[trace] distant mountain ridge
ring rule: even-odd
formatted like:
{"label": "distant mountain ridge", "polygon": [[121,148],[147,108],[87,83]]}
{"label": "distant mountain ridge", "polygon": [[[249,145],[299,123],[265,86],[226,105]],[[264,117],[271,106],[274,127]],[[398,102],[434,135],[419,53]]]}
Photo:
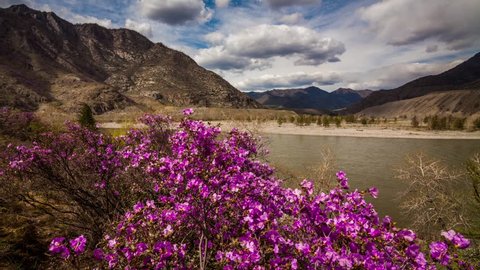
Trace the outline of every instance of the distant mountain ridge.
{"label": "distant mountain ridge", "polygon": [[364,99],[348,108],[349,113],[357,113],[368,108],[385,104],[391,102],[410,99],[423,96],[435,92],[466,90],[476,90],[480,89],[480,53],[476,53],[473,57],[453,68],[440,74],[427,76],[414,80],[392,90],[384,90],[376,91]]}
{"label": "distant mountain ridge", "polygon": [[124,29],[108,29],[95,24],[74,24],[62,19],[52,12],[43,12],[31,9],[25,5],[16,5],[5,9],[0,9],[0,106],[11,106],[27,110],[36,110],[41,103],[48,103],[67,111],[74,111],[82,103],[89,103],[97,114],[114,109],[134,105],[145,106],[141,103],[181,106],[191,105],[213,107],[257,108],[262,106],[232,86],[218,75],[201,67],[185,54],[171,49],[160,43],[154,43],[135,31]]}
{"label": "distant mountain ridge", "polygon": [[261,104],[267,107],[275,108],[298,109],[313,109],[321,111],[329,111],[341,109],[359,101],[370,94],[372,90],[363,90],[357,91],[346,88],[340,88],[330,93],[317,87],[312,86],[307,88],[285,89],[276,89],[263,92],[248,92],[247,94]]}

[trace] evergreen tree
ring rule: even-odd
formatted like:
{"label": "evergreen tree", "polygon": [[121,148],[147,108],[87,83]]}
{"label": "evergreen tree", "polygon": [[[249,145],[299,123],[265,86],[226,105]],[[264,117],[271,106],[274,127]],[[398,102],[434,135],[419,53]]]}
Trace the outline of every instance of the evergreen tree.
{"label": "evergreen tree", "polygon": [[96,127],[96,122],[93,116],[93,114],[91,109],[88,104],[83,104],[78,120],[79,124],[83,126],[91,129],[95,129]]}

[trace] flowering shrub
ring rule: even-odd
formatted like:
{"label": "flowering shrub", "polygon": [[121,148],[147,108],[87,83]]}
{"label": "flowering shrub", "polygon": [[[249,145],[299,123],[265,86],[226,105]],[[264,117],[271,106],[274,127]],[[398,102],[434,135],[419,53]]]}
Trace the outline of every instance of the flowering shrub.
{"label": "flowering shrub", "polygon": [[[108,224],[101,241],[96,245],[84,250],[86,242],[82,236],[67,242],[65,238],[54,238],[49,251],[65,258],[82,254],[99,268],[112,269],[330,269],[435,269],[436,264],[463,269],[470,267],[456,256],[456,250],[468,247],[469,241],[453,231],[442,233],[446,241],[430,243],[430,252],[421,251],[422,243],[411,230],[397,228],[389,217],[380,218],[372,205],[364,200],[366,193],[377,198],[378,190],[372,187],[366,191],[351,190],[345,172],[337,172],[338,186],[327,193],[316,193],[312,181],[304,180],[298,189],[283,188],[281,181],[274,177],[272,168],[256,159],[257,149],[255,141],[249,134],[235,130],[223,135],[220,128],[185,118],[174,131],[164,127],[169,120],[161,117],[148,116],[144,120],[148,127],[144,130],[133,130],[110,150],[101,147],[100,160],[92,161],[92,169],[97,175],[112,170],[108,183],[97,182],[102,189],[125,183],[124,175],[133,172],[147,183],[141,186],[138,179],[130,186],[142,194],[136,203],[125,209],[121,215],[111,217],[116,220]],[[9,166],[23,168],[25,163],[38,156],[27,154]],[[127,190],[118,188],[119,193],[116,198],[124,198]],[[184,115],[189,116],[193,111],[185,110]],[[111,158],[103,158],[111,153]]]}
{"label": "flowering shrub", "polygon": [[153,188],[145,169],[149,165],[142,162],[146,158],[153,160],[166,151],[168,133],[166,119],[149,115],[141,120],[150,127],[146,130],[133,130],[123,137],[115,138],[71,123],[67,124],[67,130],[60,133],[46,132],[35,141],[29,144],[15,146],[10,144],[4,152],[0,154],[0,183],[2,187],[1,197],[14,202],[21,200],[56,218],[55,226],[66,226],[75,231],[81,230],[94,243],[101,239],[105,224],[131,206],[138,200],[153,196]]}
{"label": "flowering shrub", "polygon": [[30,137],[31,125],[35,120],[33,114],[28,112],[19,112],[11,109],[7,107],[0,107],[0,135],[6,136],[17,139],[24,140]]}

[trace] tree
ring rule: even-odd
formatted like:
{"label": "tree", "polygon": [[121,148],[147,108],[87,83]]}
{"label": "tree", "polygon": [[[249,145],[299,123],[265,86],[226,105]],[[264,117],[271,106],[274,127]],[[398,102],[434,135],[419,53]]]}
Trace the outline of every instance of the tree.
{"label": "tree", "polygon": [[279,117],[277,120],[278,125],[280,126],[287,121],[282,117]]}
{"label": "tree", "polygon": [[480,129],[480,117],[476,118],[473,122],[473,125],[474,129]]}
{"label": "tree", "polygon": [[406,163],[401,169],[397,170],[396,178],[405,182],[407,186],[401,197],[402,202],[400,205],[406,216],[411,217],[412,227],[425,239],[432,239],[434,235],[443,230],[448,230],[456,227],[468,226],[469,222],[467,218],[465,203],[457,193],[453,187],[465,179],[461,173],[453,173],[448,167],[437,160],[430,159],[421,154],[407,158]]}
{"label": "tree", "polygon": [[93,116],[92,110],[91,109],[89,105],[85,104],[83,104],[78,120],[79,124],[90,129],[95,129],[96,127],[96,122]]}
{"label": "tree", "polygon": [[339,128],[337,127],[341,127],[342,118],[340,117],[335,117],[334,119],[336,127]]}
{"label": "tree", "polygon": [[368,121],[364,116],[361,120],[361,124],[365,126],[368,124]]}
{"label": "tree", "polygon": [[469,160],[467,164],[467,170],[470,177],[474,193],[474,197],[476,201],[480,204],[480,153],[477,153],[474,157]]}
{"label": "tree", "polygon": [[356,121],[355,116],[353,115],[347,115],[345,118],[346,123],[355,123]]}
{"label": "tree", "polygon": [[323,126],[325,127],[329,127],[330,123],[329,117],[327,116],[323,116],[322,121]]}
{"label": "tree", "polygon": [[466,120],[465,118],[453,118],[451,121],[451,128],[455,130],[462,130],[464,129],[464,125]]}
{"label": "tree", "polygon": [[416,116],[413,116],[412,120],[411,118],[411,123],[412,127],[417,128],[419,125],[419,121],[418,121]]}

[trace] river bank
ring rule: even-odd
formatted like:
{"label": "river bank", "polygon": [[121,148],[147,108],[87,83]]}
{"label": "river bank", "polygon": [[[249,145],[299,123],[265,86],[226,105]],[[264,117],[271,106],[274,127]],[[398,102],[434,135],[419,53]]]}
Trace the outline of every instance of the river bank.
{"label": "river bank", "polygon": [[323,136],[336,136],[359,137],[386,138],[401,138],[424,139],[480,139],[480,131],[437,131],[399,127],[371,126],[363,126],[325,127],[312,124],[309,126],[299,126],[289,123],[285,123],[281,125],[273,121],[261,123],[245,122],[239,122],[220,121],[211,123],[215,124],[219,124],[223,129],[228,130],[232,128],[238,128],[252,131],[257,133],[274,134],[304,135]]}

